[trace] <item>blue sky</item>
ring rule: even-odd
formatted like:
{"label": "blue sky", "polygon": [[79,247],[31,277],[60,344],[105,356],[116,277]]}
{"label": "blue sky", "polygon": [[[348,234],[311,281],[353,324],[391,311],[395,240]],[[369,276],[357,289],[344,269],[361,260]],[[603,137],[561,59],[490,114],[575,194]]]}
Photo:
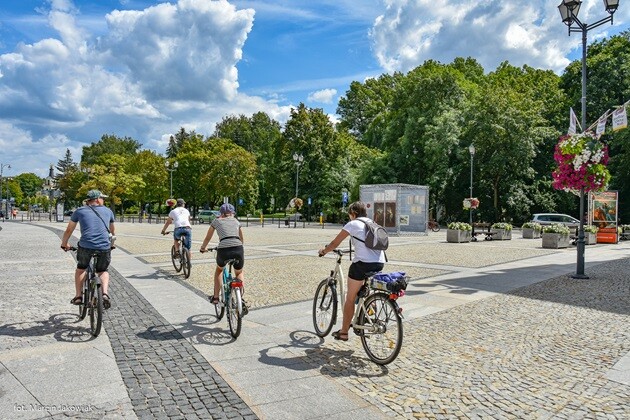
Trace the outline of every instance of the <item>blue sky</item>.
{"label": "blue sky", "polygon": [[[474,57],[490,72],[503,61],[561,72],[570,60],[579,58],[579,35],[568,37],[566,28],[560,21],[556,0],[514,0],[506,3],[493,0],[172,0],[168,2],[149,0],[1,0],[0,5],[0,163],[12,164],[7,176],[29,171],[45,177],[49,163],[56,164],[68,148],[79,161],[82,146],[99,140],[103,134],[134,137],[146,148],[163,153],[170,135],[183,127],[208,136],[223,117],[264,111],[282,123],[300,102],[323,109],[335,120],[336,104],[354,79],[360,81],[388,72],[408,71],[431,58],[448,64],[456,57]],[[606,25],[589,33],[589,42],[627,29],[630,7],[622,1],[613,26]],[[586,0],[579,14],[588,23],[605,16],[601,0]]]}

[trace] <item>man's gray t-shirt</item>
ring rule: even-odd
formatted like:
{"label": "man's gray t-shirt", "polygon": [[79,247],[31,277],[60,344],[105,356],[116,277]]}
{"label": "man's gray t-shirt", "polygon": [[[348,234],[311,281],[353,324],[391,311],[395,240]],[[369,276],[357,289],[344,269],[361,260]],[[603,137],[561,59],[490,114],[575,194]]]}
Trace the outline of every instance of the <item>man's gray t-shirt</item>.
{"label": "man's gray t-shirt", "polygon": [[[79,223],[80,227],[81,235],[79,242],[79,246],[86,249],[103,250],[109,250],[111,246],[109,238],[109,224],[115,221],[114,213],[108,207],[102,206],[88,206],[86,205],[75,210],[71,217],[71,221]],[[98,217],[93,210],[95,210],[100,216]]]}

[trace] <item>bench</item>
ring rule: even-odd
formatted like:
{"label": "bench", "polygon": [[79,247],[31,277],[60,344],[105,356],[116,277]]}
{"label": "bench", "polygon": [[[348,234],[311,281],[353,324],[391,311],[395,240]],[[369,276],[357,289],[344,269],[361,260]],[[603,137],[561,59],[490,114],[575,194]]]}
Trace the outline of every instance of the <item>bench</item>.
{"label": "bench", "polygon": [[[479,222],[481,223],[473,223],[471,235],[471,241],[474,242],[478,240],[477,237],[479,235],[485,235],[484,240],[492,240],[492,236],[496,233],[490,231],[491,224],[489,223],[485,223]],[[477,228],[483,229],[480,231],[475,231],[476,227]]]}

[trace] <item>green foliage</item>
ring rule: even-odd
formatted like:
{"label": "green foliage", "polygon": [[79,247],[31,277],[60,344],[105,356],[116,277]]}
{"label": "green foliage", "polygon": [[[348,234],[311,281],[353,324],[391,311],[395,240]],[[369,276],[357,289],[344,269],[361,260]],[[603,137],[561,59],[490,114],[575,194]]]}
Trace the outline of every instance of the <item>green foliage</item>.
{"label": "green foliage", "polygon": [[502,222],[499,222],[492,225],[491,224],[491,229],[502,229],[507,231],[511,231],[513,227],[512,226],[511,224]]}
{"label": "green foliage", "polygon": [[447,228],[453,230],[470,231],[472,230],[472,226],[468,223],[462,222],[452,222],[448,224]]}
{"label": "green foliage", "polygon": [[35,197],[38,192],[42,189],[42,185],[44,180],[33,173],[22,173],[13,178],[14,180],[19,183],[21,191],[23,192],[25,198],[30,197]]}
{"label": "green foliage", "polygon": [[543,233],[556,233],[560,234],[567,235],[570,233],[570,229],[565,225],[561,223],[554,223],[556,224],[547,225],[543,227]]}
{"label": "green foliage", "polygon": [[597,226],[591,225],[584,225],[583,230],[584,228],[584,232],[593,233],[597,233],[599,229]]}
{"label": "green foliage", "polygon": [[526,222],[522,225],[522,229],[532,229],[537,232],[541,232],[542,231],[542,227],[539,223],[535,222]]}
{"label": "green foliage", "polygon": [[120,138],[114,135],[103,135],[100,141],[91,143],[91,146],[84,146],[81,159],[82,164],[92,165],[97,162],[102,155],[115,155],[128,156],[136,154],[142,145],[130,137]]}

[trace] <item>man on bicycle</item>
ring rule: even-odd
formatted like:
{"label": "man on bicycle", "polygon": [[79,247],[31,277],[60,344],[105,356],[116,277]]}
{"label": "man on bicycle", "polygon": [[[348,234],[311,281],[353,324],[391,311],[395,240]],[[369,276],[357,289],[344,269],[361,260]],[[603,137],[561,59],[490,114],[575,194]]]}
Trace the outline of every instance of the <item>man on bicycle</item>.
{"label": "man on bicycle", "polygon": [[183,237],[184,247],[187,250],[189,259],[190,261],[190,251],[192,239],[192,230],[190,222],[190,212],[184,207],[186,203],[183,199],[179,198],[174,209],[170,211],[167,219],[161,233],[164,235],[168,226],[173,223],[175,228],[173,236],[174,242],[174,246],[176,250],[176,258],[179,258],[179,249],[178,242],[181,237]]}
{"label": "man on bicycle", "polygon": [[352,319],[354,315],[355,303],[358,293],[368,272],[380,271],[384,268],[385,259],[384,252],[379,250],[370,249],[365,244],[365,224],[358,219],[360,218],[365,221],[371,221],[367,216],[367,209],[365,203],[358,201],[353,203],[349,206],[348,213],[350,220],[342,229],[330,244],[318,251],[320,257],[337,248],[349,235],[354,239],[353,242],[355,253],[352,263],[349,268],[347,284],[347,293],[343,310],[343,319],[341,329],[331,334],[336,340],[348,341],[348,333]]}
{"label": "man on bicycle", "polygon": [[103,294],[103,307],[108,310],[111,305],[108,289],[109,275],[107,271],[111,260],[111,245],[110,234],[115,235],[115,228],[114,224],[115,218],[113,213],[108,207],[104,206],[104,198],[108,198],[98,190],[90,190],[87,194],[86,205],[74,211],[63,235],[61,247],[66,251],[70,248],[68,242],[77,225],[80,224],[81,237],[78,244],[77,257],[77,267],[75,273],[75,296],[70,302],[75,305],[80,305],[82,301],[82,288],[86,270],[92,254],[98,253],[97,263],[95,269],[101,279]]}

